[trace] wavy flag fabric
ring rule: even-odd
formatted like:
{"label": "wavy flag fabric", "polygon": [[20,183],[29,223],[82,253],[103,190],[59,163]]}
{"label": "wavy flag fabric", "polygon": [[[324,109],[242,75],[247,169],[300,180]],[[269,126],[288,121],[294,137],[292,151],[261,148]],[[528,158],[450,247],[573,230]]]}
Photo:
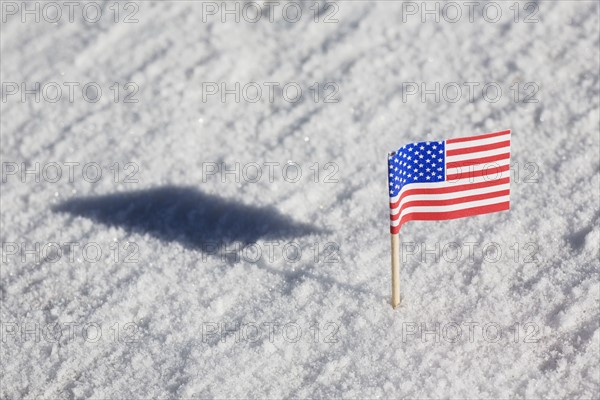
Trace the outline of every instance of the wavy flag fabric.
{"label": "wavy flag fabric", "polygon": [[510,206],[510,146],[511,130],[506,130],[501,132],[437,141],[418,142],[405,145],[388,156],[388,168],[391,234],[398,234],[403,223],[413,220],[446,220],[508,210]]}

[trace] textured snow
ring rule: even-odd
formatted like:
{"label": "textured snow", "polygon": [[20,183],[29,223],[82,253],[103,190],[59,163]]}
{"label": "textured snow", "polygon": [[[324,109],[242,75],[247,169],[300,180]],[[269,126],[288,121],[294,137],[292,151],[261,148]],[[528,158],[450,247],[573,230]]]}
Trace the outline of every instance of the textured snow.
{"label": "textured snow", "polygon": [[[514,22],[510,2],[500,2],[504,17],[497,23],[463,17],[456,23],[403,17],[401,2],[338,1],[337,23],[313,22],[312,2],[303,4],[303,18],[294,24],[282,19],[280,7],[272,24],[265,15],[258,23],[226,21],[215,15],[203,23],[201,2],[175,1],[156,3],[139,1],[138,23],[115,23],[108,9],[99,23],[86,23],[77,8],[74,22],[21,22],[17,15],[1,25],[1,82],[60,82],[98,82],[104,92],[97,104],[84,101],[78,88],[73,103],[63,97],[57,104],[9,95],[2,105],[2,163],[61,164],[63,176],[58,182],[5,174],[1,194],[2,398],[462,398],[596,398],[600,397],[599,172],[599,7],[597,1],[539,1],[538,23],[524,23],[524,2],[518,22]],[[395,311],[389,305],[390,289],[386,154],[406,143],[496,131],[512,128],[512,161],[521,175],[512,183],[510,212],[444,222],[411,222],[403,227],[401,238],[430,250],[453,243],[476,243],[473,259],[409,255],[401,268],[403,304]],[[299,83],[304,99],[295,103],[264,97],[255,103],[214,96],[203,102],[203,82]],[[497,82],[504,91],[496,103],[481,98],[452,102],[406,95],[404,82],[433,83]],[[79,242],[80,247],[56,260],[11,255],[10,242],[30,248],[48,243]],[[203,175],[203,162],[264,166],[260,181]],[[337,83],[339,102],[315,102],[309,88],[315,83]],[[537,103],[514,102],[513,83],[538,83]],[[81,177],[86,162],[103,166],[103,177],[94,184]],[[299,182],[283,180],[281,170],[291,160],[303,169]],[[84,259],[80,246],[94,242],[104,250],[99,262]],[[492,242],[503,251],[498,262],[486,258],[480,248]],[[263,249],[260,259],[232,253],[234,245]],[[138,103],[123,103],[125,83],[136,82]],[[281,256],[284,243],[303,249],[298,262]],[[127,162],[138,167],[138,183],[124,182]],[[127,241],[136,243],[135,262],[124,262]],[[121,85],[121,100],[115,104],[110,87],[115,81]],[[271,183],[264,162],[279,162]],[[79,162],[71,182],[64,162]],[[224,242],[219,254],[204,247],[209,242]],[[266,254],[268,242],[279,241],[272,260]],[[527,178],[529,162],[535,164],[537,182]],[[119,162],[121,175],[117,184],[110,167]],[[319,163],[319,181],[314,183],[313,163]],[[336,165],[335,182],[324,182]],[[339,247],[339,263],[334,256],[330,242]],[[114,261],[114,245],[121,249],[119,262]],[[533,248],[537,260],[525,263]],[[457,325],[463,336],[454,341]],[[61,337],[49,334],[57,326]]]}

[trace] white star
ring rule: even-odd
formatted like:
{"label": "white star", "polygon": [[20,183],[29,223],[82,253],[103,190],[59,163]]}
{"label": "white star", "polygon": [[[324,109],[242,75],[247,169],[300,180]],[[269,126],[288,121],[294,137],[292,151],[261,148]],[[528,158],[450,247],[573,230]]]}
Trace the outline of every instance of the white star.
{"label": "white star", "polygon": [[430,180],[430,177],[428,176],[427,175],[426,180]]}

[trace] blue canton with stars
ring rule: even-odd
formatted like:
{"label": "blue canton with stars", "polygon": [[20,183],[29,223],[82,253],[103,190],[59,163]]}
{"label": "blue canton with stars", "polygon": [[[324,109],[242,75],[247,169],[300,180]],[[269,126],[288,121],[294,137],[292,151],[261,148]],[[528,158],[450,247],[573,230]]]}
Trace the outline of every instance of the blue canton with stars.
{"label": "blue canton with stars", "polygon": [[394,197],[399,193],[403,186],[412,183],[435,182],[440,182],[445,180],[445,141],[431,141],[429,142],[422,142],[412,143],[404,146],[394,153],[391,153],[388,158],[389,189],[390,197]]}

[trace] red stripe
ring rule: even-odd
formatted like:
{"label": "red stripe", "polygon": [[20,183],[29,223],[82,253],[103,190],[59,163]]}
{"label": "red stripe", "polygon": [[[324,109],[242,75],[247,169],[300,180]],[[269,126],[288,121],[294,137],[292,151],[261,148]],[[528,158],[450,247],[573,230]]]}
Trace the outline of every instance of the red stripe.
{"label": "red stripe", "polygon": [[463,167],[479,164],[483,164],[487,163],[506,159],[510,159],[510,151],[509,153],[505,153],[497,155],[492,156],[473,159],[458,161],[453,162],[449,162],[446,164],[446,168]]}
{"label": "red stripe", "polygon": [[438,188],[429,188],[413,189],[405,191],[397,201],[393,203],[390,203],[390,208],[393,209],[397,208],[404,197],[411,195],[417,195],[421,194],[428,195],[433,195],[457,192],[488,187],[510,183],[510,177],[500,179],[467,184]]}
{"label": "red stripe", "polygon": [[510,195],[510,188],[498,191],[455,198],[447,199],[425,200],[417,200],[404,203],[398,210],[397,214],[390,214],[390,220],[395,221],[399,218],[403,210],[412,207],[427,207],[429,206],[434,207],[452,205],[488,199],[498,197]]}
{"label": "red stripe", "polygon": [[468,196],[456,198],[449,199],[435,200],[422,200],[410,201],[403,204],[398,215],[403,211],[401,210],[411,207],[442,206],[451,205],[481,200],[488,199],[496,197],[505,196],[510,194],[510,189],[505,190]]}
{"label": "red stripe", "polygon": [[446,156],[450,156],[466,154],[477,152],[486,151],[510,146],[510,140],[506,141],[500,142],[490,144],[477,146],[446,150]]}
{"label": "red stripe", "polygon": [[512,131],[508,130],[507,130],[499,132],[486,134],[485,134],[474,136],[459,138],[450,139],[446,140],[446,143],[450,144],[455,143],[465,142],[469,141],[482,139],[500,136],[503,135],[508,134]]}
{"label": "red stripe", "polygon": [[505,165],[503,166],[488,166],[481,170],[472,171],[460,172],[456,174],[448,175],[446,177],[446,181],[457,181],[461,179],[473,178],[477,177],[490,175],[493,174],[497,174],[506,171],[510,170],[510,165]]}
{"label": "red stripe", "polygon": [[458,210],[454,211],[425,213],[421,212],[406,214],[401,220],[398,226],[390,226],[390,231],[393,235],[399,233],[401,226],[406,222],[413,220],[447,220],[460,218],[503,211],[510,209],[510,202],[497,203],[497,204],[475,207]]}

